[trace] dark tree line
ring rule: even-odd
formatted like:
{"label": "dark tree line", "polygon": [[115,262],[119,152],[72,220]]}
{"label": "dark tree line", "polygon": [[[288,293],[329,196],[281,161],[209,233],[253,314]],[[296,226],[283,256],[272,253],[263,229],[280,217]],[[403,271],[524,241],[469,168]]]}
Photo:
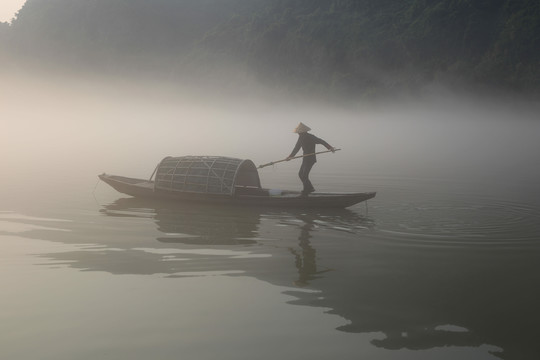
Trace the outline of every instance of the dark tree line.
{"label": "dark tree line", "polygon": [[433,81],[477,84],[526,92],[538,92],[540,87],[540,3],[536,0],[151,0],[28,0],[11,25],[0,24],[0,41],[3,49],[18,58],[36,59],[40,62],[112,70],[129,68],[174,74],[193,73],[211,75],[205,69],[219,69],[222,64],[230,64],[253,74],[265,82],[319,91],[357,94],[373,91],[413,89]]}

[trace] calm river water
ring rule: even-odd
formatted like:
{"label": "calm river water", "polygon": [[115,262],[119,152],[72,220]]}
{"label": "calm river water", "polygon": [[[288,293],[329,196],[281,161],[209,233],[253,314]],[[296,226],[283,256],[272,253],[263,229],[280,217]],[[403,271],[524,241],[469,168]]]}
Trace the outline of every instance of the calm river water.
{"label": "calm river water", "polygon": [[[376,162],[370,163],[361,151],[341,155],[350,162],[329,167],[329,158],[321,157],[311,176],[320,190],[377,191],[377,198],[344,210],[311,211],[257,208],[234,208],[143,201],[123,196],[96,180],[101,171],[131,176],[105,160],[91,162],[92,152],[80,155],[87,163],[71,167],[78,155],[55,162],[34,148],[36,157],[20,152],[6,160],[11,167],[3,170],[0,209],[0,359],[232,359],[540,359],[540,191],[537,171],[512,170],[513,178],[500,163],[538,165],[538,152],[517,152],[468,162],[457,145],[455,150],[471,170],[449,177],[435,161],[425,161],[434,173],[395,170],[384,175]],[[295,163],[259,171],[265,186],[299,188]],[[528,124],[492,148],[537,150],[538,125]],[[156,164],[139,157],[136,165],[150,174]],[[419,130],[411,143],[435,144],[433,136],[427,142]],[[397,162],[407,161],[402,151],[384,155]],[[473,171],[480,162],[495,171]],[[370,131],[385,133],[384,127],[371,126]],[[295,141],[289,137],[284,156]],[[274,159],[260,155],[260,162]],[[482,154],[481,148],[468,154]]]}

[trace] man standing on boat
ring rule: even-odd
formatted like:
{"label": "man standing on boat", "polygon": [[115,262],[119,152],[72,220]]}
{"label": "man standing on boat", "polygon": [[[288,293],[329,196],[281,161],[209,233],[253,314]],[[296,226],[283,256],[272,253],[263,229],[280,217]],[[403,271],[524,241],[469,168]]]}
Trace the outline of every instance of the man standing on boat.
{"label": "man standing on boat", "polygon": [[286,159],[287,161],[294,157],[302,147],[304,157],[298,174],[303,184],[302,196],[306,196],[310,193],[316,191],[309,179],[309,174],[313,166],[316,162],[315,148],[317,144],[322,144],[329,150],[335,153],[335,148],[330,145],[325,141],[307,132],[311,130],[311,129],[301,122],[293,131],[299,135],[298,140],[292,152]]}

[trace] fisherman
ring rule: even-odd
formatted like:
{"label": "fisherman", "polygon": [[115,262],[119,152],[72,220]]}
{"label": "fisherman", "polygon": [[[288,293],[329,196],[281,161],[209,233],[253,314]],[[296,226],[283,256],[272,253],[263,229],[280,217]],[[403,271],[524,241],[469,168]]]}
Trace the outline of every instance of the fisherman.
{"label": "fisherman", "polygon": [[329,151],[335,152],[335,148],[330,145],[325,141],[307,132],[311,130],[311,129],[301,122],[294,130],[299,136],[296,144],[290,155],[285,159],[288,161],[292,159],[296,154],[302,148],[304,157],[298,174],[303,184],[302,196],[306,196],[310,193],[316,191],[309,179],[309,174],[313,166],[316,162],[315,148],[317,144],[323,144]]}

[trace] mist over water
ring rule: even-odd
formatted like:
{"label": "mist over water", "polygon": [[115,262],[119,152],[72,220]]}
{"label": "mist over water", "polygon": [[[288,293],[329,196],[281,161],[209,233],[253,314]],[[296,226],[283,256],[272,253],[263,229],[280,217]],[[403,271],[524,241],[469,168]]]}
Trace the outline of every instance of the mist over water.
{"label": "mist over water", "polygon": [[[532,184],[538,182],[540,169],[538,161],[540,124],[534,104],[478,101],[449,96],[421,101],[392,101],[382,104],[361,103],[354,105],[341,105],[305,99],[291,100],[274,93],[257,91],[229,95],[157,82],[132,82],[113,79],[85,77],[64,79],[5,75],[0,90],[2,102],[2,157],[10,178],[17,176],[24,178],[38,174],[44,179],[55,174],[86,177],[103,171],[145,178],[163,156],[200,155],[218,155],[252,159],[257,165],[287,157],[297,138],[291,131],[299,121],[309,124],[314,133],[342,151],[332,155],[322,155],[314,172],[342,174],[358,173],[368,176],[469,179],[487,182],[521,181]],[[289,174],[299,165],[291,161],[271,170]],[[269,169],[261,170],[263,178]]]}
{"label": "mist over water", "polygon": [[[435,94],[422,100],[340,103],[284,95],[259,87],[227,92],[155,81],[132,81],[83,75],[65,78],[4,73],[0,87],[0,159],[0,244],[3,258],[0,268],[9,295],[0,300],[1,308],[10,309],[0,330],[0,356],[30,360],[32,351],[20,350],[28,340],[52,358],[71,359],[106,349],[116,358],[169,357],[180,352],[193,359],[210,358],[218,352],[223,359],[254,358],[261,354],[260,342],[269,349],[265,354],[273,358],[278,347],[282,358],[305,354],[314,359],[341,358],[414,359],[476,359],[533,359],[540,352],[537,345],[538,293],[538,239],[540,208],[537,185],[540,180],[537,104],[516,101],[508,102]],[[298,138],[291,131],[301,121],[341,152],[320,155],[310,177],[319,191],[377,191],[377,198],[343,211],[287,211],[279,209],[227,209],[186,204],[168,205],[129,198],[96,181],[101,172],[147,179],[163,156],[214,155],[252,159],[257,165],[287,157]],[[258,170],[264,187],[300,189],[297,160]],[[61,355],[48,344],[67,343]],[[143,340],[134,346],[132,336]]]}

